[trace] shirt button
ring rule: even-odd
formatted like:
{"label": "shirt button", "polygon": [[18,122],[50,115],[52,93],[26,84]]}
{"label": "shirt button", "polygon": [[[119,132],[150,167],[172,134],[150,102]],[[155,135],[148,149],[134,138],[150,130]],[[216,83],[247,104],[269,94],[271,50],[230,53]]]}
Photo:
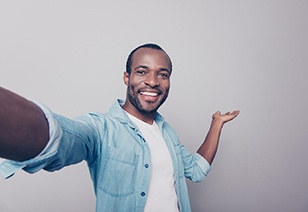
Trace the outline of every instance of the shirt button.
{"label": "shirt button", "polygon": [[150,166],[147,164],[145,164],[145,168],[148,168]]}
{"label": "shirt button", "polygon": [[145,196],[145,192],[141,192],[141,196]]}

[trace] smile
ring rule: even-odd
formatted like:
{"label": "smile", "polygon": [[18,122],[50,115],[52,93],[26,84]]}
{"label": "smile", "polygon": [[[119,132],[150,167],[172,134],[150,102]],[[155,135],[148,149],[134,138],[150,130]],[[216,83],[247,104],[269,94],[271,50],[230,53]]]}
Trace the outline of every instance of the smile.
{"label": "smile", "polygon": [[141,95],[151,96],[154,97],[158,96],[158,93],[152,92],[140,92]]}

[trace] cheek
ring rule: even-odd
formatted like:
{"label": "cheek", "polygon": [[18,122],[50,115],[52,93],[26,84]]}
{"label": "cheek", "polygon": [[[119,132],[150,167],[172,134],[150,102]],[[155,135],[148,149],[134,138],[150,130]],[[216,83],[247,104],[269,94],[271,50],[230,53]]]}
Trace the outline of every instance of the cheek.
{"label": "cheek", "polygon": [[130,85],[130,88],[131,92],[134,92],[135,87],[132,85]]}
{"label": "cheek", "polygon": [[170,82],[169,81],[162,84],[163,88],[164,87],[166,91],[169,91],[170,87]]}
{"label": "cheek", "polygon": [[130,95],[135,96],[135,98],[138,93],[138,89],[135,89],[137,88],[133,85],[129,84],[128,87],[128,93],[130,93]]}
{"label": "cheek", "polygon": [[139,80],[140,81],[141,80],[137,77],[139,76],[131,75],[128,80],[130,84],[137,84]]}

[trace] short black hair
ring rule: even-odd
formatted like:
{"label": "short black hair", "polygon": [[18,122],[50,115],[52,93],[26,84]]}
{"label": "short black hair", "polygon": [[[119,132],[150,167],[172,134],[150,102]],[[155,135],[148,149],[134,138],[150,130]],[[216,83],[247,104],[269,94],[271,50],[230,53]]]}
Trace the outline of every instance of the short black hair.
{"label": "short black hair", "polygon": [[143,48],[147,48],[163,51],[168,56],[170,63],[170,74],[172,70],[172,63],[170,58],[166,52],[158,45],[153,43],[146,43],[148,44],[144,44],[139,46],[132,50],[127,59],[126,64],[126,71],[129,75],[131,72],[132,58],[135,52],[139,49]]}

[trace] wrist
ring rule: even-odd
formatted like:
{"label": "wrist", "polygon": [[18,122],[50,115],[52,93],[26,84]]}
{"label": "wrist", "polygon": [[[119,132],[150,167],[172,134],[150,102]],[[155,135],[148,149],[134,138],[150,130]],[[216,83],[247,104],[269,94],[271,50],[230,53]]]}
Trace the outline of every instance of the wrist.
{"label": "wrist", "polygon": [[218,128],[222,128],[224,123],[222,120],[218,119],[213,119],[211,123],[211,127]]}

